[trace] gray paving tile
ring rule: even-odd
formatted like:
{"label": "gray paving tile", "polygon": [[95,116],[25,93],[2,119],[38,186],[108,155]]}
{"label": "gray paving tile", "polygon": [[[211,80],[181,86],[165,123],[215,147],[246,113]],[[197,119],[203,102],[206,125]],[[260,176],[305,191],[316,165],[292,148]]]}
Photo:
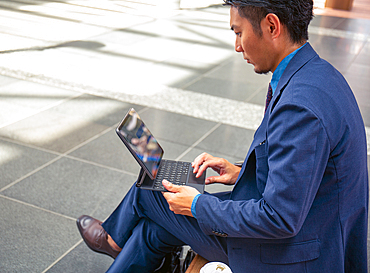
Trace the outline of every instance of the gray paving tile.
{"label": "gray paving tile", "polygon": [[0,207],[5,209],[0,209],[0,217],[2,220],[0,227],[1,236],[0,237],[0,272],[41,272],[56,260],[76,243],[80,240],[76,225],[73,220],[68,219],[6,199],[0,195]]}
{"label": "gray paving tile", "polygon": [[356,18],[343,18],[343,19],[335,28],[337,29],[354,32],[357,33],[361,33],[366,34],[370,33],[370,20],[366,19]]}
{"label": "gray paving tile", "polygon": [[310,25],[319,27],[328,28],[333,28],[341,23],[344,19],[345,18],[330,16],[326,16],[316,15],[311,22]]}
{"label": "gray paving tile", "polygon": [[0,114],[0,128],[22,119],[26,118],[55,105],[61,103],[65,100],[77,95],[78,93],[58,88],[43,85],[26,81],[16,80],[11,80],[11,78],[6,78],[4,85],[0,84],[0,106],[2,110]]}
{"label": "gray paving tile", "polygon": [[221,153],[232,157],[244,159],[247,154],[250,145],[253,139],[254,131],[231,126],[227,125],[222,125],[218,128],[200,143],[198,144],[196,148],[203,149],[211,154],[214,152]]}
{"label": "gray paving tile", "polygon": [[370,54],[370,42],[368,39],[367,43],[366,43],[361,51],[362,52],[367,53],[365,54]]}
{"label": "gray paving tile", "polygon": [[354,75],[345,75],[345,77],[353,92],[356,97],[357,101],[358,104],[364,106],[370,106],[370,98],[368,94],[369,92],[368,87],[370,83],[370,79],[368,78],[364,78],[358,77]]}
{"label": "gray paving tile", "polygon": [[149,129],[156,138],[165,140],[180,144],[187,145],[191,145],[199,139],[212,128],[217,124],[215,123],[204,120],[168,112],[154,109],[150,109],[146,111],[139,115],[143,120]]}
{"label": "gray paving tile", "polygon": [[7,126],[25,118],[36,114],[39,112],[37,109],[31,107],[25,106],[21,107],[20,108],[18,103],[2,100],[0,100],[0,110],[1,108],[0,117],[0,128]]}
{"label": "gray paving tile", "polygon": [[14,78],[1,75],[0,76],[0,86],[4,86],[10,84],[14,82],[19,81],[19,80]]}
{"label": "gray paving tile", "polygon": [[[359,106],[361,113],[365,126],[370,127],[370,106],[366,106],[360,105]],[[369,142],[369,138],[367,141]],[[369,169],[370,171],[370,168]]]}
{"label": "gray paving tile", "polygon": [[364,76],[360,76],[352,73],[350,75],[347,71],[344,75],[354,94],[356,98],[357,102],[361,107],[363,106],[370,107],[370,103],[369,90],[368,86],[370,85],[370,81],[369,77]]}
{"label": "gray paving tile", "polygon": [[343,74],[344,73],[349,70],[349,64],[354,61],[354,60],[356,57],[356,55],[352,54],[335,56],[330,53],[329,52],[329,56],[327,53],[323,54],[320,53],[319,55],[324,59],[330,63],[338,70]]}
{"label": "gray paving tile", "polygon": [[[220,53],[224,52],[219,48],[230,48],[230,44],[224,41],[228,39],[222,39],[223,36],[230,34],[229,24],[227,21],[213,20],[207,19],[206,13],[204,13],[204,19],[188,16],[184,20],[184,16],[175,16],[169,19],[157,20],[149,24],[144,24],[136,26],[124,31],[153,38],[160,38],[164,43],[173,42],[179,43],[188,48],[194,46],[201,50],[204,46],[210,50],[203,52],[203,56],[193,51],[196,56],[190,57],[192,56],[185,51],[181,51],[181,57],[186,56],[191,58],[196,61],[196,57],[203,62],[215,64],[221,56],[214,56],[214,58],[209,58],[213,52],[212,48],[217,50]],[[199,47],[196,45],[202,45]]]}
{"label": "gray paving tile", "polygon": [[181,56],[176,56],[176,57],[168,59],[162,62],[162,64],[170,65],[176,67],[183,68],[193,72],[195,74],[201,75],[214,68],[214,65],[212,65],[204,63],[197,61],[191,61],[184,59],[181,58]]}
{"label": "gray paving tile", "polygon": [[82,242],[62,259],[47,271],[49,273],[63,273],[67,272],[82,273],[101,273],[106,272],[114,260],[110,257],[102,254],[96,253],[92,251]]}
{"label": "gray paving tile", "polygon": [[369,80],[370,70],[370,63],[364,64],[357,63],[356,60],[355,62],[351,64],[349,69],[348,70],[345,74],[347,76],[356,76],[361,83],[365,85],[367,84],[366,80]]}
{"label": "gray paving tile", "polygon": [[62,158],[54,163],[32,175],[2,192],[2,194],[61,214],[76,218],[83,214],[87,214],[102,219],[108,216],[118,204],[134,182],[136,177],[78,161],[66,158]]}
{"label": "gray paving tile", "polygon": [[76,150],[69,154],[71,156],[86,160],[97,163],[102,165],[111,167],[119,170],[123,170],[134,174],[138,173],[140,169],[138,164],[124,145],[115,132],[114,127],[108,132],[94,140],[84,145],[80,148]]}
{"label": "gray paving tile", "polygon": [[250,83],[244,83],[220,79],[205,77],[200,79],[186,88],[188,90],[220,97],[241,101],[245,101],[250,99],[255,92],[260,88],[260,84]]}
{"label": "gray paving tile", "polygon": [[[182,52],[181,55],[187,54],[184,49],[201,44],[211,48],[207,53],[211,53],[212,48],[219,50],[220,47],[230,46],[217,37],[222,33],[228,33],[228,22],[217,20],[209,20],[205,18],[200,19],[199,17],[188,16],[181,14],[169,18],[156,20],[148,24],[143,24],[119,30],[127,36],[128,42],[124,41],[121,46],[125,46],[126,54],[132,55],[136,55],[136,53],[141,52],[141,57],[149,59],[154,59],[158,61],[161,57],[163,61],[171,56],[173,57],[178,56],[178,52]],[[200,58],[209,62],[215,63],[215,58],[211,59],[204,56],[207,52]],[[120,35],[114,34],[114,43],[119,35],[120,39]],[[146,44],[151,44],[151,47],[147,48]],[[108,42],[112,42],[111,38]]]}
{"label": "gray paving tile", "polygon": [[247,101],[247,102],[264,106],[265,104],[267,94],[268,90],[268,84],[265,86],[263,86],[258,90],[254,93],[254,95],[250,97]]}
{"label": "gray paving tile", "polygon": [[[158,64],[156,67],[163,67],[165,66],[172,67],[182,72],[183,77],[177,77],[166,81],[168,82],[167,86],[177,88],[183,88],[187,86],[198,78],[201,78],[203,74],[210,70],[214,68],[214,65],[211,65],[199,62],[186,60],[178,58],[170,58]],[[178,75],[181,76],[181,74]]]}
{"label": "gray paving tile", "polygon": [[99,133],[107,129],[109,127],[103,125],[94,123],[89,120],[89,116],[83,119],[77,117],[64,115],[56,112],[51,109],[37,114],[5,127],[0,130],[0,136],[6,138],[13,139],[28,144],[58,152],[63,153],[71,149]]}
{"label": "gray paving tile", "polygon": [[[176,25],[180,25],[184,30],[189,30],[189,33],[193,33],[194,37],[196,35],[205,39],[214,40],[214,44],[219,47],[219,43],[225,43],[225,41],[219,38],[225,31],[229,34],[231,34],[229,23],[229,19],[230,7],[226,6],[219,5],[214,7],[200,10],[199,16],[193,16],[197,14],[191,12],[181,13],[170,20],[174,20]],[[182,33],[177,34],[181,35]]]}
{"label": "gray paving tile", "polygon": [[311,33],[313,32],[309,32],[308,35],[308,42],[312,45],[310,46],[314,46],[315,44],[320,42],[322,38],[322,35],[316,34],[314,33],[316,32]]}
{"label": "gray paving tile", "polygon": [[181,52],[181,58],[190,61],[194,61],[203,63],[211,65],[219,65],[220,63],[228,61],[235,53],[232,50],[232,46],[225,46],[221,47],[216,44],[211,39],[210,44],[199,43],[189,46]]}
{"label": "gray paving tile", "polygon": [[190,68],[178,65],[174,65],[170,63],[162,62],[154,64],[151,68],[150,78],[151,82],[171,87],[179,87],[197,78],[202,75]]}
{"label": "gray paving tile", "polygon": [[[6,85],[0,87],[0,99],[3,101],[10,102],[21,107],[28,107],[36,109],[41,109],[46,107],[50,105],[55,105],[55,104],[64,100],[70,98],[79,94],[78,92],[70,91],[65,89],[57,88],[27,81],[22,81],[18,80]],[[14,109],[15,111],[18,109]]]}
{"label": "gray paving tile", "polygon": [[177,159],[180,155],[184,153],[189,147],[186,145],[182,145],[174,142],[161,139],[158,139],[158,141],[163,149],[164,150],[164,154],[163,158],[173,160]]}
{"label": "gray paving tile", "polygon": [[[354,61],[354,63],[359,64],[365,65],[369,65],[370,55],[370,41],[367,41],[367,42],[361,50]],[[350,69],[349,70],[350,72]]]}
{"label": "gray paving tile", "polygon": [[350,39],[333,37],[325,36],[321,35],[316,39],[312,43],[313,48],[316,50],[320,57],[328,61],[340,71],[340,72],[345,73],[349,67],[352,61],[355,60],[356,56],[360,51],[364,44],[363,41],[354,40]]}
{"label": "gray paving tile", "polygon": [[[113,56],[129,57],[130,56],[139,60],[150,62],[160,62],[173,57],[177,55],[175,50],[182,51],[189,45],[179,40],[163,37],[164,36],[158,37],[149,33],[130,31],[130,33],[137,33],[141,36],[145,35],[148,39],[143,42],[134,44],[124,45],[120,45],[115,47],[112,45],[99,51],[101,53],[111,54]],[[149,43],[151,45],[148,47]]]}
{"label": "gray paving tile", "polygon": [[237,82],[249,84],[253,84],[261,86],[267,86],[271,79],[271,73],[266,75],[262,75],[255,73],[253,65],[246,63],[241,54],[235,54],[231,57],[231,61],[224,65],[217,68],[213,71],[207,75],[207,77],[219,79],[227,80],[231,82]]}
{"label": "gray paving tile", "polygon": [[45,164],[56,157],[57,155],[45,152],[35,149],[19,145],[6,141],[0,140],[0,189],[17,180],[18,179],[31,172],[35,169]]}
{"label": "gray paving tile", "polygon": [[[370,79],[360,79],[358,77],[346,76],[348,78],[348,82],[357,100],[357,103],[361,106],[365,106],[370,107],[370,99],[368,89],[368,84],[370,83]],[[359,80],[357,81],[358,78]]]}
{"label": "gray paving tile", "polygon": [[106,45],[113,44],[115,44],[121,46],[125,46],[134,44],[142,42],[144,42],[149,39],[148,35],[143,35],[138,33],[134,33],[130,32],[130,28],[126,29],[119,29],[94,37],[94,41],[102,43]]}
{"label": "gray paving tile", "polygon": [[86,95],[82,95],[82,96],[75,98],[53,108],[51,111],[60,114],[78,119],[85,119],[95,123],[107,126],[112,126],[119,123],[125,115],[130,108],[135,107],[138,111],[142,109],[142,107],[137,105],[133,105],[128,103],[96,96]]}

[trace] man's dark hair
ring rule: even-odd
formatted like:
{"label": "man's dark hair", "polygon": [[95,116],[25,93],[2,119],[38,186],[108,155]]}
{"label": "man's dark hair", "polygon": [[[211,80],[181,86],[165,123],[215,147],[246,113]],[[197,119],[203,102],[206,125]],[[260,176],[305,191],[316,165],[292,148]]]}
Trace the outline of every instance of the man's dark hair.
{"label": "man's dark hair", "polygon": [[238,8],[239,15],[249,20],[253,27],[254,32],[259,35],[263,35],[260,24],[263,18],[265,18],[267,14],[272,13],[278,17],[283,25],[285,25],[290,35],[291,40],[295,43],[300,43],[308,39],[308,26],[313,17],[313,0],[224,0],[225,4]]}

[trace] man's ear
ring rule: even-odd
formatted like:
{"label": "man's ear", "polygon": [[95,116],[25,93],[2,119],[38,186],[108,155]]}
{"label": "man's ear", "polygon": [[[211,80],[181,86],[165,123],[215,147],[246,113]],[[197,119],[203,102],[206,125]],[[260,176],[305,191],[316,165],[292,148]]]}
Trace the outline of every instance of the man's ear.
{"label": "man's ear", "polygon": [[281,32],[281,23],[277,15],[273,14],[274,13],[270,13],[266,15],[265,19],[266,27],[268,28],[268,32],[270,35],[272,39],[274,39],[280,36]]}

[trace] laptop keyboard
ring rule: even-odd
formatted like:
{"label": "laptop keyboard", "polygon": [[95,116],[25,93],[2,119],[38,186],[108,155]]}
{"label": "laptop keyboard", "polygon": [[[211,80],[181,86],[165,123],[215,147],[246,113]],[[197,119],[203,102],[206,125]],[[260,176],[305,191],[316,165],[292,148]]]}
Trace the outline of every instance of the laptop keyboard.
{"label": "laptop keyboard", "polygon": [[162,159],[161,164],[156,177],[154,181],[154,185],[153,188],[156,189],[160,190],[164,190],[164,188],[162,184],[162,180],[165,179],[170,182],[177,185],[185,185],[187,180],[188,173],[191,165],[191,163],[187,162],[175,161],[167,160],[163,160]]}

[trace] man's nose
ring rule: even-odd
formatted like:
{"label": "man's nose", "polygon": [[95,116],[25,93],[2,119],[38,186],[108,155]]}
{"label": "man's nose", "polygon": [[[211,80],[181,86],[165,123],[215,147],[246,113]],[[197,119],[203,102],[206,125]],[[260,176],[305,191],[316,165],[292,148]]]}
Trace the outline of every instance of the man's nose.
{"label": "man's nose", "polygon": [[235,51],[238,52],[243,52],[243,49],[241,45],[238,41],[238,39],[236,39],[235,44]]}

